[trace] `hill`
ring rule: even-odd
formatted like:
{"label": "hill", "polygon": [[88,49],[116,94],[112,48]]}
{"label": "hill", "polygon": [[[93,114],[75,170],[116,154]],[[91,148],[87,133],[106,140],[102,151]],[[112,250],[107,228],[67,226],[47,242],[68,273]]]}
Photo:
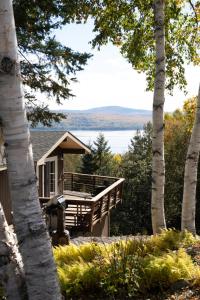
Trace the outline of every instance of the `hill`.
{"label": "hill", "polygon": [[149,110],[136,109],[124,107],[118,106],[105,106],[101,107],[97,107],[89,109],[83,110],[59,110],[59,112],[61,112],[71,114],[75,113],[88,114],[109,114],[130,115],[136,115],[138,114],[143,115],[147,115],[151,114],[151,111]]}
{"label": "hill", "polygon": [[151,120],[151,116],[152,112],[147,110],[134,109],[125,107],[115,106],[107,106],[103,107],[92,108],[85,110],[58,110],[55,112],[61,112],[67,115],[67,119],[62,121],[60,124],[56,124],[52,127],[55,129],[64,130],[126,130],[139,129],[143,128],[144,124]]}

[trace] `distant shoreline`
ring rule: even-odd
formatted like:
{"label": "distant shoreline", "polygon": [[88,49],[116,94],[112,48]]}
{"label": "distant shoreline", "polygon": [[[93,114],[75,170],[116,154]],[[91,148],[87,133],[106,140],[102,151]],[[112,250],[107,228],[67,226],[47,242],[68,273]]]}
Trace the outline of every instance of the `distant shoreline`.
{"label": "distant shoreline", "polygon": [[140,127],[128,128],[77,128],[69,128],[47,127],[39,127],[31,128],[32,131],[64,131],[120,131],[143,130],[143,126],[138,126]]}
{"label": "distant shoreline", "polygon": [[[152,120],[152,115],[151,111],[139,110],[114,106],[108,107],[101,107],[92,109],[85,111],[72,112],[68,114],[66,119],[62,119],[60,123],[53,123],[52,129],[44,128],[41,123],[37,126],[37,130],[47,130],[76,131],[80,130],[84,131],[88,130],[93,131],[120,131],[137,130],[142,130],[144,125],[148,122]],[[58,112],[64,112],[63,110]]]}

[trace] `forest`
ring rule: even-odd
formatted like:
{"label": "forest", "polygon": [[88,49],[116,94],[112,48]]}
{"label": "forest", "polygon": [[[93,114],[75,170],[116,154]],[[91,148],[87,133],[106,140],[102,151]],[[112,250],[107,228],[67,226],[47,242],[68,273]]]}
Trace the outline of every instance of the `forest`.
{"label": "forest", "polygon": [[[186,92],[187,84],[184,67],[189,63],[198,66],[200,62],[199,50],[200,42],[199,28],[200,12],[200,2],[192,0],[118,0],[114,1],[106,0],[42,0],[38,1],[10,0],[0,0],[0,102],[1,146],[4,146],[9,185],[9,191],[12,204],[13,226],[8,226],[2,205],[0,202],[0,298],[10,300],[77,299],[199,299],[200,281],[199,200],[199,163],[200,141],[200,86],[194,92],[195,98],[186,100],[182,109],[166,115],[164,109],[166,92],[172,94],[177,87]],[[73,95],[70,84],[76,81],[76,73],[82,70],[92,54],[76,52],[55,39],[54,30],[71,23],[85,23],[90,17],[94,20],[92,46],[99,48],[110,43],[120,48],[120,53],[130,64],[132,68],[146,75],[147,90],[153,91],[152,105],[153,109],[152,122],[145,125],[143,134],[139,133],[130,141],[129,150],[123,155],[111,154],[108,143],[101,134],[91,146],[91,151],[79,160],[77,166],[81,172],[92,174],[113,175],[125,178],[123,203],[111,215],[111,231],[115,236],[126,235],[125,239],[109,244],[93,242],[77,246],[72,244],[63,246],[52,247],[51,241],[39,200],[37,180],[30,137],[29,127],[41,123],[45,126],[51,126],[53,122],[59,123],[65,116],[61,113],[49,111],[48,104],[37,100],[38,93],[48,96],[50,102],[52,98],[59,104]]]}
{"label": "forest", "polygon": [[[74,111],[61,110],[57,111],[66,115],[66,119],[65,119],[58,123],[53,123],[49,129],[62,130],[96,130],[100,131],[105,130],[125,130],[142,129],[143,125],[144,124],[151,120],[151,111],[141,110],[137,110],[121,107],[116,106],[116,107],[109,106],[107,107],[100,107],[92,109],[79,111],[74,110]],[[41,123],[36,126],[37,129],[42,129],[46,128]]]}

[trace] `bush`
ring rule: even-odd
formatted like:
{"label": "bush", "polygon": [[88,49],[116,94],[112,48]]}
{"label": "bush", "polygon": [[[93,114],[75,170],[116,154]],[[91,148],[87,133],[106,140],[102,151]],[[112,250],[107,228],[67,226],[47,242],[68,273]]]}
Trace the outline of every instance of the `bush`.
{"label": "bush", "polygon": [[191,280],[195,278],[197,270],[197,268],[194,264],[191,258],[185,251],[182,247],[179,251],[170,252],[160,256],[156,256],[150,255],[146,257],[143,261],[143,274],[140,285],[143,289],[143,290],[147,289],[149,290],[156,287],[163,288],[169,287],[171,284],[183,279],[187,280]]}
{"label": "bush", "polygon": [[169,287],[170,284],[182,279],[189,280],[197,284],[200,283],[200,269],[193,261],[183,248],[197,242],[197,239],[187,232],[179,232],[172,230],[165,230],[159,235],[145,238],[137,237],[123,241],[116,242],[109,245],[105,245],[92,243],[84,244],[79,247],[73,245],[62,247],[58,247],[54,249],[54,255],[56,260],[61,287],[62,291],[66,298],[75,299],[102,299],[106,297],[106,299],[130,299],[142,292],[148,291],[155,288],[162,289]]}

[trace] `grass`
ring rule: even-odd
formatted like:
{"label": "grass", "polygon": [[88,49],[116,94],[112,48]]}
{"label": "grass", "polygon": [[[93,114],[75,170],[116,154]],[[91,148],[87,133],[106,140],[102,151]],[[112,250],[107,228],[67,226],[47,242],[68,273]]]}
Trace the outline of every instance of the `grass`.
{"label": "grass", "polygon": [[191,234],[187,232],[178,232],[174,230],[165,230],[159,235],[153,236],[145,239],[139,238],[116,242],[111,245],[91,243],[83,244],[79,247],[74,245],[58,247],[54,248],[54,256],[56,261],[60,284],[63,295],[68,299],[135,299],[140,295],[144,294],[156,289],[160,291],[167,288],[172,284],[180,280],[186,280],[193,284],[200,285],[200,268],[186,252],[186,248],[199,242],[199,240]]}

